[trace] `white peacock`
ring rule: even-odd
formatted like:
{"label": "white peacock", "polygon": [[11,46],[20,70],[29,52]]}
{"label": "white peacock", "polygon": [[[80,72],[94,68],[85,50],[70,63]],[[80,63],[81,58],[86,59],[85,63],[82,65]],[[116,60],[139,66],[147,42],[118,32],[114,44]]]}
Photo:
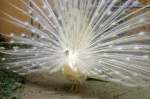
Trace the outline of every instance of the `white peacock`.
{"label": "white peacock", "polygon": [[[118,4],[119,0],[53,0],[53,5],[47,0],[42,0],[42,7],[34,0],[29,0],[32,5],[32,8],[26,1],[20,0],[28,9],[28,11],[20,8],[9,2],[10,5],[27,16],[31,18],[39,24],[41,28],[40,29],[35,26],[31,25],[28,21],[24,22],[12,16],[7,13],[3,12],[10,19],[6,19],[11,23],[13,23],[22,28],[24,28],[35,36],[28,36],[24,33],[21,37],[13,34],[7,35],[3,33],[0,34],[6,37],[11,38],[11,41],[7,42],[0,42],[1,64],[0,68],[4,68],[9,69],[20,74],[28,74],[34,72],[45,71],[49,71],[52,73],[60,71],[64,75],[69,79],[78,83],[85,81],[89,78],[110,81],[130,86],[146,86],[150,85],[150,32],[138,32],[132,33],[132,30],[139,28],[145,25],[150,25],[150,11],[138,14],[142,10],[150,6],[149,4],[132,12],[127,12],[133,8],[129,7],[136,1],[134,0],[128,0],[120,6]],[[9,49],[3,46],[6,45],[12,46]]]}

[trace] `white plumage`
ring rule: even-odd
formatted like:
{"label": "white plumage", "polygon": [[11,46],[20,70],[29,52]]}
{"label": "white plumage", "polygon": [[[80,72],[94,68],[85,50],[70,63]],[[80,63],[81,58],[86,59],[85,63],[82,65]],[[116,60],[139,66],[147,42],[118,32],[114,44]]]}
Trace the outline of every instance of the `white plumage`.
{"label": "white plumage", "polygon": [[[4,12],[3,13],[11,19],[6,21],[8,21],[28,30],[30,33],[34,35],[33,37],[27,36],[23,33],[21,37],[17,36],[13,34],[9,35],[1,34],[12,39],[10,42],[1,42],[0,53],[5,54],[1,59],[1,67],[3,67],[12,70],[21,74],[27,74],[32,72],[43,71],[50,71],[51,73],[55,72],[60,71],[70,79],[73,80],[84,80],[88,77],[110,81],[118,83],[125,85],[134,86],[146,86],[150,84],[150,33],[147,32],[131,33],[132,30],[146,25],[150,24],[150,11],[136,15],[139,12],[150,5],[146,5],[146,6],[128,14],[126,13],[135,0],[128,0],[120,6],[118,6],[118,0],[53,0],[53,7],[48,0],[42,0],[42,6],[37,4],[36,0],[29,0],[32,5],[32,7],[22,0],[20,0],[28,9],[28,11],[22,9],[17,7],[10,3],[11,7],[12,6],[26,15],[31,18],[40,25],[40,29],[26,22],[20,20]],[[3,45],[12,45],[11,49],[4,48]]]}

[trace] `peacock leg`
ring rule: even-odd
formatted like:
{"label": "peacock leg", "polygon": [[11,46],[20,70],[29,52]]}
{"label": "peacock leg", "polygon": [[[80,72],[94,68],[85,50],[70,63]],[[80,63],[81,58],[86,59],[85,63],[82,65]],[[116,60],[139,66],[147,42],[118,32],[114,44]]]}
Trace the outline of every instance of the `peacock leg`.
{"label": "peacock leg", "polygon": [[71,91],[74,92],[78,93],[80,90],[80,85],[79,81],[73,81],[73,83],[71,87]]}

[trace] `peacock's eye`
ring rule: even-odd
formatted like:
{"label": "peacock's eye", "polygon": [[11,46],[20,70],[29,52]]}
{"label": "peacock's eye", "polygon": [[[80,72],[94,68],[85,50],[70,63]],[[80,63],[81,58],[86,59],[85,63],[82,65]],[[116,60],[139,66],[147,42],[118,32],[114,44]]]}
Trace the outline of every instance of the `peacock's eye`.
{"label": "peacock's eye", "polygon": [[69,50],[66,50],[65,53],[66,56],[69,56]]}

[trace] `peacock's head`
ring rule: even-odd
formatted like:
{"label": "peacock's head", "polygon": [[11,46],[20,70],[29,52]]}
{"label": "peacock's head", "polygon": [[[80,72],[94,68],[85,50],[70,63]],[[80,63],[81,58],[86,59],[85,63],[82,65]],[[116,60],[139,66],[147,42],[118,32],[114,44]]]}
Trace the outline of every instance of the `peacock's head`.
{"label": "peacock's head", "polygon": [[77,51],[74,51],[70,49],[66,49],[68,50],[65,50],[65,57],[66,55],[65,60],[65,64],[66,64],[74,71],[78,70],[77,69],[77,65],[78,57],[79,56]]}

